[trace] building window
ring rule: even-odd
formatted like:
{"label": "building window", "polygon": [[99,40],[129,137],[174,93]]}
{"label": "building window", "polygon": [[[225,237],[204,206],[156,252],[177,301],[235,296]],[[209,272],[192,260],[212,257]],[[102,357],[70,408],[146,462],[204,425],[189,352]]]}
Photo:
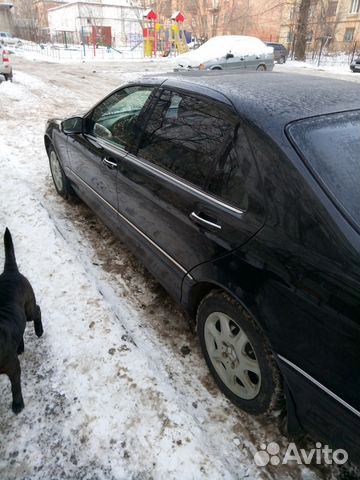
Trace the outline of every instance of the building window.
{"label": "building window", "polygon": [[344,41],[347,42],[352,42],[354,37],[354,33],[355,29],[353,28],[347,28],[344,35]]}
{"label": "building window", "polygon": [[328,6],[327,12],[327,16],[331,17],[332,16],[336,16],[337,7],[338,3],[337,1],[331,1]]}
{"label": "building window", "polygon": [[357,13],[360,11],[360,0],[352,0],[350,10],[350,14]]}
{"label": "building window", "polygon": [[311,43],[312,41],[313,33],[310,31],[311,32],[307,32],[306,35],[306,43]]}
{"label": "building window", "polygon": [[287,37],[287,42],[290,43],[292,42],[294,38],[294,34],[292,32],[288,32]]}
{"label": "building window", "polygon": [[292,20],[296,19],[298,11],[296,6],[294,6],[290,8],[289,13],[289,19]]}

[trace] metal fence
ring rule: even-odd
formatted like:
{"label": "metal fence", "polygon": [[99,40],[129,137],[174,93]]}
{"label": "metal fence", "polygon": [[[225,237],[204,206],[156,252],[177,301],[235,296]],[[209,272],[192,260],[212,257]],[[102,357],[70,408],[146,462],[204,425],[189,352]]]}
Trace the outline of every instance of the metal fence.
{"label": "metal fence", "polygon": [[55,43],[39,44],[32,42],[25,41],[19,49],[38,55],[60,61],[63,60],[107,60],[136,59],[140,59],[144,57],[142,42],[136,49],[126,48],[119,50],[114,48],[110,48],[102,46],[71,44]]}
{"label": "metal fence", "polygon": [[349,65],[355,57],[359,54],[359,49],[360,45],[356,42],[339,42],[325,39],[318,42],[314,47],[306,49],[306,60],[319,66],[334,66]]}
{"label": "metal fence", "polygon": [[[305,53],[306,61],[314,65],[321,66],[339,66],[349,65],[355,57],[360,56],[360,42],[354,40],[350,42],[340,41],[336,41],[328,37],[322,37],[324,38],[315,39],[306,43]],[[296,60],[294,50],[296,38],[292,37],[290,42],[288,38],[279,38],[279,43],[281,43],[288,49],[289,59]]]}

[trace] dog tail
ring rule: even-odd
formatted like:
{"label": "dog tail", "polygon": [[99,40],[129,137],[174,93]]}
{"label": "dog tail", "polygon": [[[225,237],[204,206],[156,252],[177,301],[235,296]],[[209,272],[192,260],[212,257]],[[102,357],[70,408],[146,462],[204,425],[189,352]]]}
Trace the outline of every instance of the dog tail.
{"label": "dog tail", "polygon": [[6,228],[4,236],[5,256],[5,265],[4,270],[15,269],[19,268],[17,266],[14,249],[13,243],[12,239],[11,234],[8,228]]}

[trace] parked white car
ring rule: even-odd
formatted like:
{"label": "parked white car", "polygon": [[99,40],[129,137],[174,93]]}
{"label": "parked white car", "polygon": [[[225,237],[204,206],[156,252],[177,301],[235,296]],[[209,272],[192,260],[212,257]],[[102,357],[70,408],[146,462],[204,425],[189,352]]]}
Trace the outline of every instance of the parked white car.
{"label": "parked white car", "polygon": [[259,39],[255,37],[245,36],[230,35],[213,37],[197,49],[188,53],[179,56],[176,60],[176,66],[175,71],[196,69],[203,70],[226,70],[230,69],[267,70],[271,71],[274,66],[274,52],[272,47],[269,47]]}
{"label": "parked white car", "polygon": [[20,46],[22,45],[22,41],[19,38],[15,37],[8,32],[0,32],[0,44],[7,45],[16,46]]}

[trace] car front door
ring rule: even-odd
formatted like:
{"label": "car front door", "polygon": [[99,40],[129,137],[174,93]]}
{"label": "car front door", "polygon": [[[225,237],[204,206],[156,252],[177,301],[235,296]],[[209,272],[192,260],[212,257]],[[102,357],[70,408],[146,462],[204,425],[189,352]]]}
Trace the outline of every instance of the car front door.
{"label": "car front door", "polygon": [[245,57],[239,53],[233,52],[234,51],[229,51],[225,57],[224,68],[229,69],[245,69]]}
{"label": "car front door", "polygon": [[85,120],[84,133],[75,135],[69,136],[67,145],[70,169],[67,173],[86,202],[90,204],[105,221],[110,219],[110,227],[117,226],[118,222],[116,215],[118,205],[117,188],[118,165],[127,154],[133,142],[136,124],[141,117],[141,113],[146,104],[153,90],[153,86],[130,86],[117,90],[95,107],[91,113],[86,116]]}
{"label": "car front door", "polygon": [[[147,260],[147,265],[173,295],[179,297],[184,276],[189,270],[200,263],[224,254],[244,243],[262,227],[264,219],[263,211],[252,202],[250,207],[242,174],[250,178],[257,175],[250,151],[240,125],[238,116],[225,98],[216,100],[170,88],[162,88],[154,100],[150,116],[143,124],[137,154],[126,156],[119,169],[119,212],[133,222],[148,242],[153,257]],[[229,177],[235,201],[223,198],[217,180],[222,183],[224,174]],[[234,157],[230,167],[224,166],[218,171],[215,166],[230,156]],[[239,168],[236,158],[240,150],[243,166]]]}

